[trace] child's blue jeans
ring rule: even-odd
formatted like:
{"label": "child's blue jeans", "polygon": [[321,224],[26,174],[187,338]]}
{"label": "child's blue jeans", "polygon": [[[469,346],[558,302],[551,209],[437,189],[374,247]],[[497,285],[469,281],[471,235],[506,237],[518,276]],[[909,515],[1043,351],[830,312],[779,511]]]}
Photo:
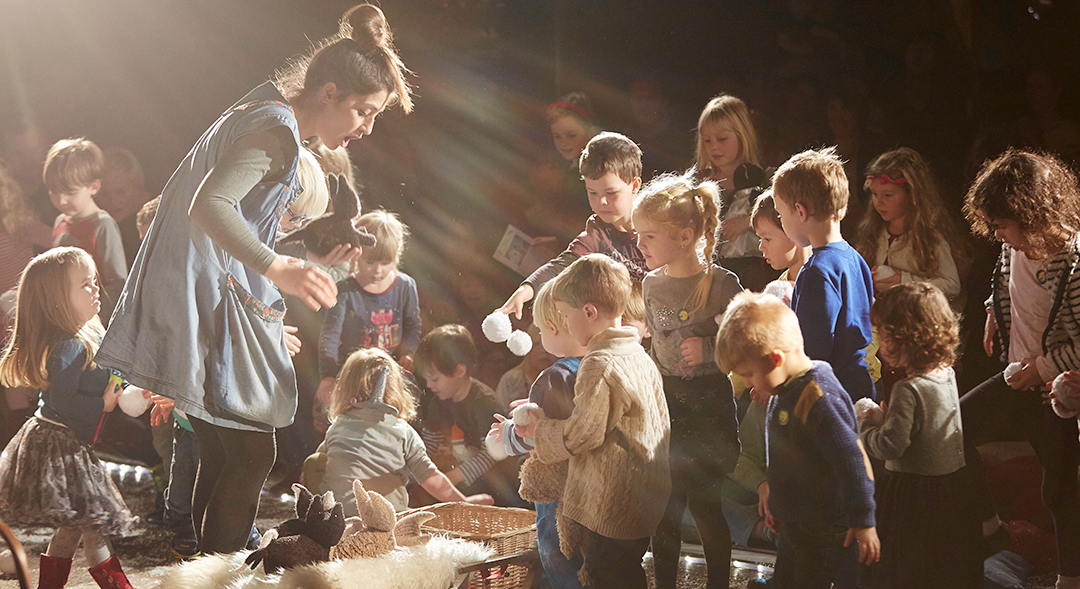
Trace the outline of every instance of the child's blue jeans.
{"label": "child's blue jeans", "polygon": [[578,572],[582,564],[582,558],[580,554],[575,555],[573,559],[568,559],[561,553],[556,520],[556,512],[559,502],[536,503],[537,545],[543,567],[545,580],[551,589],[581,589],[582,586],[578,579]]}
{"label": "child's blue jeans", "polygon": [[797,523],[781,522],[775,573],[771,586],[780,589],[829,589],[835,581],[838,586],[851,584],[851,579],[840,579],[856,574],[859,550],[857,541],[845,548],[843,544],[846,538],[847,528],[835,522],[801,522]]}

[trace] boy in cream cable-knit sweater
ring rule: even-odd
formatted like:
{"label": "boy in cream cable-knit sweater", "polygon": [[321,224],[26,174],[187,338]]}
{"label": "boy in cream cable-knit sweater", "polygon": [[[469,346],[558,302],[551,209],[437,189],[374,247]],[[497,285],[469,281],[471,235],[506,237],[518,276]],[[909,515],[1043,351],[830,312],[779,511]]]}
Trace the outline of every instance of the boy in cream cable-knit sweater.
{"label": "boy in cream cable-knit sweater", "polygon": [[570,333],[589,350],[580,365],[575,386],[575,408],[569,420],[542,419],[533,424],[516,428],[519,436],[534,439],[536,456],[545,463],[569,459],[569,470],[560,511],[559,523],[563,552],[569,554],[579,551],[584,555],[582,574],[594,588],[646,589],[646,578],[640,562],[665,508],[670,491],[668,463],[669,418],[659,371],[639,342],[636,329],[622,326],[621,318],[632,289],[627,268],[602,255],[587,255],[574,262],[552,285],[552,295]]}

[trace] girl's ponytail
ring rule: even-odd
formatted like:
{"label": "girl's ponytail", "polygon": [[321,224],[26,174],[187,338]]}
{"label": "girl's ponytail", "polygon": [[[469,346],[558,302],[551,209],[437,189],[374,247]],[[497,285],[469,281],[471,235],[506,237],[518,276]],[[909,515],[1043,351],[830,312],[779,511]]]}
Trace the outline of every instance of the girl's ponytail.
{"label": "girl's ponytail", "polygon": [[[693,311],[700,310],[706,306],[711,290],[713,276],[711,262],[716,244],[716,233],[719,223],[719,210],[717,204],[720,196],[717,184],[708,180],[691,189],[691,197],[700,214],[702,233],[705,243],[703,254],[705,263],[705,273],[687,302],[687,308]],[[692,186],[693,177],[689,175],[688,179]]]}

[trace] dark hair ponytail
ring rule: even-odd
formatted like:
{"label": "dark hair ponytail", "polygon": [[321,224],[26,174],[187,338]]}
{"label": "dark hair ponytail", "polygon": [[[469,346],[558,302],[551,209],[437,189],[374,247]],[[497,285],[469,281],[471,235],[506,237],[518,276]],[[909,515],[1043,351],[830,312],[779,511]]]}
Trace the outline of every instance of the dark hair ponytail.
{"label": "dark hair ponytail", "polygon": [[356,94],[372,94],[382,90],[390,95],[389,105],[399,104],[407,114],[413,109],[411,90],[405,78],[410,72],[397,54],[393,45],[391,30],[381,9],[371,4],[360,4],[351,8],[343,14],[338,33],[318,43],[304,56],[290,61],[275,77],[275,84],[287,99],[302,101],[328,83],[334,83],[341,98]]}

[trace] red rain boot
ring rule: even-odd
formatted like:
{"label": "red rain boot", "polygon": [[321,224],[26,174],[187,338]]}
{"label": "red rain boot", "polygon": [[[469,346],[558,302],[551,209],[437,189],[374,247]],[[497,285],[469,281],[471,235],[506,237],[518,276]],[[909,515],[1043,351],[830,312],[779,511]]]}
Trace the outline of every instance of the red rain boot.
{"label": "red rain boot", "polygon": [[133,589],[121,568],[119,561],[114,554],[101,563],[89,569],[89,571],[92,577],[102,589]]}
{"label": "red rain boot", "polygon": [[72,564],[72,559],[68,558],[60,558],[49,556],[43,553],[40,557],[39,576],[38,589],[62,589],[68,579]]}

